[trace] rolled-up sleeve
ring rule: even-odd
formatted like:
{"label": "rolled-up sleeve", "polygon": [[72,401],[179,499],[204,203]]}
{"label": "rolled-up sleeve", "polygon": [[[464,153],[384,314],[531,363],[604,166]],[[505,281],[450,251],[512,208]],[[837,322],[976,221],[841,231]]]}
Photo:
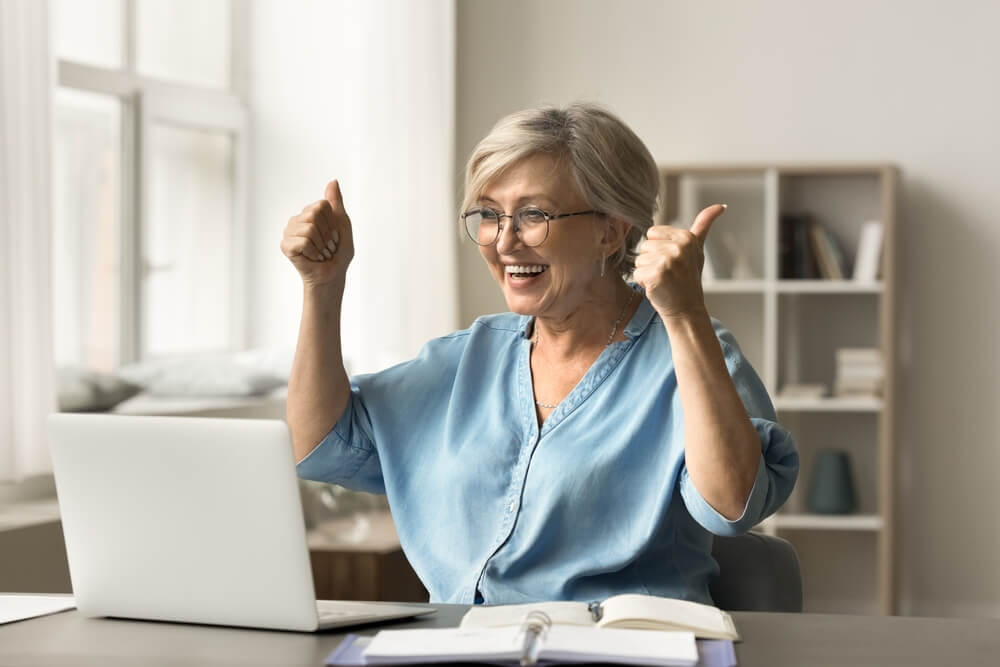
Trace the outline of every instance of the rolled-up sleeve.
{"label": "rolled-up sleeve", "polygon": [[315,448],[297,464],[297,473],[300,478],[337,484],[353,490],[375,493],[386,493],[379,457],[374,444],[370,419],[357,386],[352,384],[352,390],[345,409],[337,423]]}
{"label": "rolled-up sleeve", "polygon": [[681,469],[680,488],[683,500],[693,518],[708,531],[721,536],[730,536],[745,533],[762,520],[776,511],[786,500],[794,487],[799,467],[798,456],[794,441],[786,429],[774,421],[758,418],[750,418],[761,441],[761,454],[754,483],[741,517],[731,521],[714,509],[701,495],[690,478],[686,465]]}

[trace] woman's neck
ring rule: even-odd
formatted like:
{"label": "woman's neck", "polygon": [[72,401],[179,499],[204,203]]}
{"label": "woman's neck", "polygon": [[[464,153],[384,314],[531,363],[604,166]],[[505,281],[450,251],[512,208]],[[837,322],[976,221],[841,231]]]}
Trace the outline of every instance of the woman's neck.
{"label": "woman's neck", "polygon": [[620,340],[626,324],[635,310],[637,298],[629,302],[633,290],[618,276],[601,284],[599,289],[594,291],[575,308],[567,313],[554,316],[540,315],[535,318],[532,340],[537,349],[544,349],[546,357],[557,359],[569,359],[582,355],[592,355],[594,351],[600,352],[608,343],[608,338],[616,321],[621,318],[616,328],[614,340]]}

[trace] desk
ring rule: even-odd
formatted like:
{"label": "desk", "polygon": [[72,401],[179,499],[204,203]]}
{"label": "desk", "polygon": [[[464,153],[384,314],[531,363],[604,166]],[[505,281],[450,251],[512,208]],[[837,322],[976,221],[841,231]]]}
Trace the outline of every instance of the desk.
{"label": "desk", "polygon": [[[344,635],[340,633],[307,634],[132,621],[85,618],[74,611],[0,626],[0,665],[103,667],[189,665],[251,665],[319,667]],[[736,646],[740,667],[839,667],[912,667],[950,665],[995,665],[1000,654],[1000,620],[974,619],[944,619],[737,612],[732,615],[745,640]],[[440,611],[426,619],[391,623],[394,628],[456,626],[467,607],[459,605],[433,605]],[[378,627],[369,627],[360,634],[373,634]]]}

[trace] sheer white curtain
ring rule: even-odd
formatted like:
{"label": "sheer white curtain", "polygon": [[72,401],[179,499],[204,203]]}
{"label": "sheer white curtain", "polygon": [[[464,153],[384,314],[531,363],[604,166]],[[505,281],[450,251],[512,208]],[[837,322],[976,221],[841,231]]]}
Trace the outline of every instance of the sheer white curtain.
{"label": "sheer white curtain", "polygon": [[48,3],[42,0],[0,0],[0,481],[15,481],[51,471],[45,431],[45,416],[55,409],[51,319],[50,93],[53,79],[49,53]]}
{"label": "sheer white curtain", "polygon": [[278,248],[277,238],[287,219],[321,196],[327,180],[338,177],[355,230],[356,254],[349,273],[343,318],[343,347],[351,373],[374,371],[414,356],[428,339],[458,327],[456,249],[458,243],[455,179],[455,0],[366,0],[259,0],[251,5],[250,113],[252,130],[250,207],[255,233],[251,337],[255,345],[293,344],[298,330],[301,282]]}
{"label": "sheer white curtain", "polygon": [[346,302],[358,319],[353,332],[345,325],[345,354],[354,361],[352,372],[374,371],[413,357],[428,339],[452,331],[457,325],[457,221],[455,207],[454,105],[455,69],[455,9],[453,0],[410,2],[406,0],[378,0],[359,4],[357,19],[362,42],[356,71],[358,86],[353,92],[358,112],[353,169],[356,185],[352,217],[356,222],[356,256]]}

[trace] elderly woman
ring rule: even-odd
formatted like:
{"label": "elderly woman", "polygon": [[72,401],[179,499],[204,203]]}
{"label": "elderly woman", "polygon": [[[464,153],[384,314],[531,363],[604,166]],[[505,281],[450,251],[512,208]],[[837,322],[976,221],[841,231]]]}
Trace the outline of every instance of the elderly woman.
{"label": "elderly woman", "polygon": [[707,583],[718,567],[711,556],[712,536],[742,533],[776,510],[790,495],[799,461],[792,437],[779,425],[764,386],[729,332],[708,316],[700,281],[704,239],[725,205],[703,209],[689,230],[651,224],[658,187],[657,167],[645,146],[618,118],[595,106],[581,104],[517,112],[501,120],[476,148],[468,163],[462,223],[501,289],[511,312],[480,317],[469,328],[428,342],[417,358],[378,373],[347,378],[342,358],[339,320],[347,272],[354,253],[351,225],[336,180],[327,185],[325,196],[288,222],[280,247],[302,276],[305,298],[286,412],[300,476],[387,495],[405,554],[435,602],[500,604],[544,600],[592,600],[630,591],[711,603]]}

